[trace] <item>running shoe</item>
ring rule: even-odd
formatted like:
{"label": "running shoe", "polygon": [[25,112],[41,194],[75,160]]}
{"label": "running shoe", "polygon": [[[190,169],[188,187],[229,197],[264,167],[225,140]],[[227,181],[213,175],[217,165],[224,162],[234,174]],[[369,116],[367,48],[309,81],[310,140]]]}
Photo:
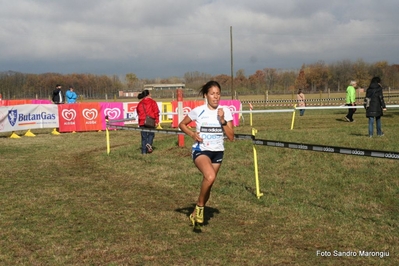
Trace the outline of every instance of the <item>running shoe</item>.
{"label": "running shoe", "polygon": [[151,145],[147,143],[146,145],[148,153],[152,153],[153,151],[153,149]]}
{"label": "running shoe", "polygon": [[191,215],[189,217],[191,222],[193,226],[196,226],[196,223],[195,218],[193,214],[189,214]]}
{"label": "running shoe", "polygon": [[196,205],[195,210],[195,218],[196,222],[201,223],[205,222],[204,221],[204,207],[201,207]]}

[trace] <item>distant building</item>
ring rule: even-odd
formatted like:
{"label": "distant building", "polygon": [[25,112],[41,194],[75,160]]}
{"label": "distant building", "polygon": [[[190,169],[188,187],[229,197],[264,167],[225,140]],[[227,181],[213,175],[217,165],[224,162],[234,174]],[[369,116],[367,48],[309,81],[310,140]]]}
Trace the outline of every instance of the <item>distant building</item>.
{"label": "distant building", "polygon": [[119,97],[127,97],[132,98],[137,97],[140,92],[124,91],[119,91]]}
{"label": "distant building", "polygon": [[[181,89],[185,89],[185,84],[183,83],[179,83],[181,84],[148,84],[144,85],[144,89],[142,90],[153,90],[157,91],[162,90],[175,90],[181,88]],[[127,91],[119,91],[119,97],[136,98],[141,91],[134,91],[131,90]]]}
{"label": "distant building", "polygon": [[180,88],[183,89],[185,88],[185,84],[183,83],[180,83],[176,84],[148,84],[144,85],[144,90],[175,90]]}

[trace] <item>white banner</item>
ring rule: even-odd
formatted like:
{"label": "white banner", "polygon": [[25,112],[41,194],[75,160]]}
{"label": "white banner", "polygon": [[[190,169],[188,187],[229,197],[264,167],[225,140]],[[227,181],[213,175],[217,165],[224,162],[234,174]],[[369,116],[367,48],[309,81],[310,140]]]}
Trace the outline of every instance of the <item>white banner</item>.
{"label": "white banner", "polygon": [[[138,115],[136,110],[138,102],[125,102],[123,103],[124,113],[124,119],[132,119],[129,121],[125,121],[124,123],[125,125],[134,124],[138,124]],[[159,110],[163,110],[162,109],[162,102],[157,102],[157,103]],[[159,121],[161,121],[161,114],[160,114]],[[161,113],[162,111],[159,112]]]}
{"label": "white banner", "polygon": [[0,107],[0,132],[9,132],[21,130],[26,130],[40,128],[59,128],[58,106],[54,104],[27,104],[23,105],[8,106]]}

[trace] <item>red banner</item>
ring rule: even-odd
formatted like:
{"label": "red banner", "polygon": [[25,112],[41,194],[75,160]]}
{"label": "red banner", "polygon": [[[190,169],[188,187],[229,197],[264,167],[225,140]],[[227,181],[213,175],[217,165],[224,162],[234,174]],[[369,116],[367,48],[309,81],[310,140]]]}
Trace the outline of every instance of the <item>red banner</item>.
{"label": "red banner", "polygon": [[91,131],[95,130],[97,131],[102,129],[102,117],[100,111],[100,103],[79,103],[77,104],[62,104],[58,105],[59,123],[59,132],[85,131]]}
{"label": "red banner", "polygon": [[[183,109],[184,117],[193,109],[196,107],[204,104],[204,101],[183,101]],[[173,115],[173,119],[172,126],[173,128],[177,128],[180,121],[178,121],[178,115]],[[172,101],[172,108],[173,112],[178,112],[178,102],[176,101]],[[191,122],[188,126],[193,127],[195,127],[195,122]]]}

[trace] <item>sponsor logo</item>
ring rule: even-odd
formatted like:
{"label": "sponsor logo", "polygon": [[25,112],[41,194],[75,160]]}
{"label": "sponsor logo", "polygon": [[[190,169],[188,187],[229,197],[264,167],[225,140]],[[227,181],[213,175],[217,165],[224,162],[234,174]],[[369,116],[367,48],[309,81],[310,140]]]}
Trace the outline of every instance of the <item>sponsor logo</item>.
{"label": "sponsor logo", "polygon": [[[183,114],[186,115],[191,111],[191,107],[183,107]],[[178,107],[176,107],[175,112],[176,113],[178,113]]]}
{"label": "sponsor logo", "polygon": [[308,146],[300,144],[299,145],[297,144],[288,144],[288,147],[291,148],[296,149],[300,149],[307,150],[308,148]]}
{"label": "sponsor logo", "polygon": [[354,155],[358,155],[363,156],[365,155],[364,151],[360,150],[352,150],[352,154]]}
{"label": "sponsor logo", "polygon": [[234,114],[235,111],[236,113],[236,107],[234,105],[230,105],[229,107],[228,105],[229,110]]}
{"label": "sponsor logo", "polygon": [[207,133],[222,133],[223,131],[221,127],[201,127],[200,132]]}
{"label": "sponsor logo", "polygon": [[399,154],[391,153],[386,153],[385,156],[385,158],[395,159],[399,159]]}
{"label": "sponsor logo", "polygon": [[109,119],[117,119],[120,115],[121,113],[120,109],[116,108],[106,108],[104,111],[104,116],[108,116]]}
{"label": "sponsor logo", "polygon": [[10,122],[11,126],[14,126],[16,124],[17,118],[17,114],[18,116],[17,110],[9,110],[8,112],[8,116],[9,124]]}
{"label": "sponsor logo", "polygon": [[330,147],[323,147],[323,151],[326,152],[334,152],[334,148]]}
{"label": "sponsor logo", "polygon": [[137,103],[128,103],[127,106],[127,110],[128,112],[132,112],[136,111],[137,105]]}
{"label": "sponsor logo", "polygon": [[277,147],[284,147],[284,144],[280,142],[276,142],[275,145]]}
{"label": "sponsor logo", "polygon": [[9,122],[11,126],[15,126],[16,122],[25,122],[43,120],[55,120],[56,118],[55,114],[43,112],[34,114],[30,113],[25,114],[21,113],[20,112],[19,114],[17,110],[9,110],[7,115]]}
{"label": "sponsor logo", "polygon": [[65,109],[63,110],[62,110],[61,114],[64,119],[68,121],[71,121],[76,119],[76,111],[73,109]]}
{"label": "sponsor logo", "polygon": [[98,115],[98,111],[95,109],[83,109],[82,113],[83,117],[87,119],[88,120],[92,120],[96,119]]}

